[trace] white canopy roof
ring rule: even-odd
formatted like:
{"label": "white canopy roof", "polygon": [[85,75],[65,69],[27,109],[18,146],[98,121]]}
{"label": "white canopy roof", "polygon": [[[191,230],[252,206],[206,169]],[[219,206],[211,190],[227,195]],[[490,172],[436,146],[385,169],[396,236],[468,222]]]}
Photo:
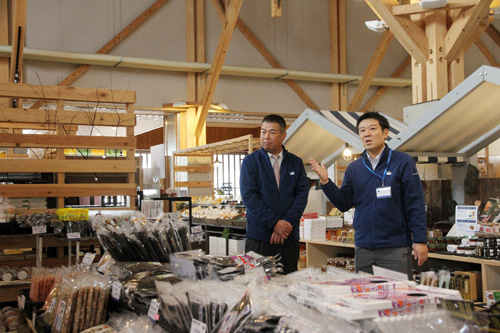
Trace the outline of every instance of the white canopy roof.
{"label": "white canopy roof", "polygon": [[[391,126],[388,144],[391,148],[409,153],[424,162],[459,162],[463,161],[500,137],[500,68],[482,66],[459,85],[417,118],[408,126],[387,116]],[[289,128],[285,146],[291,152],[303,158],[305,163],[310,156],[329,165],[341,157],[346,143],[360,151],[364,151],[355,129],[356,120],[362,113],[339,111],[318,111],[306,109]]]}

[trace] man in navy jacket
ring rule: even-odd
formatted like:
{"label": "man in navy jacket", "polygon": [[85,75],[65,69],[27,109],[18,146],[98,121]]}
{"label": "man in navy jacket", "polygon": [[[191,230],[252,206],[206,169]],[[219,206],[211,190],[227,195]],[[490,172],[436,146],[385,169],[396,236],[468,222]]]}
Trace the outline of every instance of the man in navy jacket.
{"label": "man in navy jacket", "polygon": [[306,206],[310,186],[307,178],[302,160],[298,157],[286,151],[282,145],[286,137],[286,124],[284,118],[278,115],[268,115],[262,120],[260,137],[261,149],[252,153],[244,158],[240,174],[240,190],[247,212],[247,224],[245,252],[253,251],[265,256],[273,256],[279,253],[281,257],[280,261],[284,266],[283,272],[287,274],[297,270],[299,255],[299,231],[300,219]]}
{"label": "man in navy jacket", "polygon": [[341,211],[346,211],[355,206],[355,212],[353,225],[355,230],[355,260],[356,270],[373,273],[372,265],[406,273],[412,279],[411,249],[413,244],[414,255],[421,266],[428,258],[426,220],[423,191],[414,160],[406,153],[392,150],[384,144],[389,134],[389,124],[386,118],[376,112],[367,112],[358,118],[356,127],[360,138],[365,149],[360,158],[351,163],[347,168],[340,190],[329,178],[324,164],[319,165],[313,158],[309,159],[314,171],[319,175],[323,191],[331,202]]}

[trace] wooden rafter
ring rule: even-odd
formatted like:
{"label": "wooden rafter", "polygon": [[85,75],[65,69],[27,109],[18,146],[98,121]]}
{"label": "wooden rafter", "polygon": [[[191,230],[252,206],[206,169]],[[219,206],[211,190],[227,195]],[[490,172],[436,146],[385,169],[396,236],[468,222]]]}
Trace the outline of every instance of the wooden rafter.
{"label": "wooden rafter", "polygon": [[[384,87],[380,87],[377,91],[369,100],[360,110],[361,112],[365,112],[369,110],[388,88],[387,86],[382,86]],[[399,77],[408,66],[411,62],[411,58],[409,55],[402,64],[395,70],[391,76],[395,78]]]}
{"label": "wooden rafter", "polygon": [[[96,52],[96,54],[107,54],[112,50],[122,41],[138,28],[145,22],[163,6],[169,0],[158,0],[121,31]],[[58,86],[68,86],[72,83],[89,69],[91,65],[85,64],[81,64],[77,68],[58,84]],[[37,109],[41,107],[46,101],[40,100],[32,105],[30,109]]]}
{"label": "wooden rafter", "polygon": [[[257,37],[253,33],[243,21],[239,17],[237,20],[236,26],[241,32],[257,50],[264,58],[273,68],[283,68],[277,60]],[[308,107],[312,109],[319,109],[317,106],[303,90],[296,81],[288,79],[282,80],[290,86],[290,87],[306,105]],[[222,0],[212,0],[213,6],[222,24],[226,24],[227,20],[224,13],[224,9],[222,4]]]}
{"label": "wooden rafter", "polygon": [[482,0],[475,6],[467,10],[463,10],[459,16],[454,21],[447,33],[445,39],[445,52],[448,62],[452,61],[465,49],[466,45],[472,45],[476,30],[476,29],[484,18],[488,16],[489,12],[489,7],[492,1],[493,0]]}
{"label": "wooden rafter", "polygon": [[475,44],[491,65],[492,66],[496,67],[500,67],[500,64],[495,58],[484,44],[483,42],[478,39],[475,42]]}
{"label": "wooden rafter", "polygon": [[232,0],[228,9],[227,16],[227,22],[222,30],[216,50],[215,54],[202,97],[202,106],[198,109],[196,117],[196,128],[195,133],[196,137],[199,137],[204,127],[208,112],[222,68],[230,41],[235,28],[240,9],[242,4],[242,0]]}
{"label": "wooden rafter", "polygon": [[393,6],[398,6],[399,4],[397,0],[364,0],[379,17],[382,20],[389,26],[390,30],[406,50],[411,55],[420,63],[425,63],[428,59],[428,43],[427,38],[416,24],[408,17],[394,16],[392,13]]}
{"label": "wooden rafter", "polygon": [[383,59],[388,49],[390,44],[394,37],[387,29],[383,34],[375,51],[366,69],[360,84],[356,90],[352,100],[348,108],[348,111],[357,111],[360,107],[372,80],[378,70]]}
{"label": "wooden rafter", "polygon": [[495,42],[498,47],[500,47],[500,33],[493,25],[489,25],[485,30],[489,37]]}

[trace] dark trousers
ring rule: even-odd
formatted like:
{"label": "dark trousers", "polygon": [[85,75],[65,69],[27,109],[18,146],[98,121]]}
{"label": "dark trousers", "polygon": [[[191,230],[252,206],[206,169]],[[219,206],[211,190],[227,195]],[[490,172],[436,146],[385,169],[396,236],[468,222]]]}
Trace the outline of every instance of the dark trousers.
{"label": "dark trousers", "polygon": [[271,244],[268,242],[259,241],[250,239],[246,239],[245,246],[245,252],[253,251],[261,255],[266,256],[274,256],[277,254],[281,254],[281,258],[279,262],[284,265],[283,272],[285,274],[294,272],[298,270],[298,262],[299,258],[300,246],[299,241],[287,241],[282,244]]}
{"label": "dark trousers", "polygon": [[401,247],[377,249],[372,250],[356,246],[355,249],[355,262],[356,272],[360,271],[373,274],[372,264],[380,267],[407,274],[410,281],[413,280],[412,271],[412,264],[411,255],[412,251],[410,247]]}

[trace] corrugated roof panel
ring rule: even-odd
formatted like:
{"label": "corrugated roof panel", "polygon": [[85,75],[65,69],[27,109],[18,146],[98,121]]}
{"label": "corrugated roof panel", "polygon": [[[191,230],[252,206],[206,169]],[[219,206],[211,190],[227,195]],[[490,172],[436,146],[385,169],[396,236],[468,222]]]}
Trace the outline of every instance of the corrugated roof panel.
{"label": "corrugated roof panel", "polygon": [[321,127],[311,121],[307,121],[300,126],[300,131],[296,131],[294,135],[289,135],[284,145],[285,145],[286,149],[303,159],[304,163],[308,163],[308,158],[313,157],[319,161],[323,161],[335,151],[345,145],[344,141],[340,139],[332,133]]}
{"label": "corrugated roof panel", "polygon": [[[500,117],[498,97],[500,96],[500,69],[488,66],[483,66],[425,112],[411,124],[393,141],[388,144],[391,148],[407,152],[452,153],[464,153],[468,156],[472,155],[483,147],[470,144],[482,138],[483,142],[491,142],[498,138],[500,134],[494,130],[500,123]],[[491,133],[492,138],[484,138],[484,133]],[[470,147],[470,151],[464,151],[464,147]]]}

